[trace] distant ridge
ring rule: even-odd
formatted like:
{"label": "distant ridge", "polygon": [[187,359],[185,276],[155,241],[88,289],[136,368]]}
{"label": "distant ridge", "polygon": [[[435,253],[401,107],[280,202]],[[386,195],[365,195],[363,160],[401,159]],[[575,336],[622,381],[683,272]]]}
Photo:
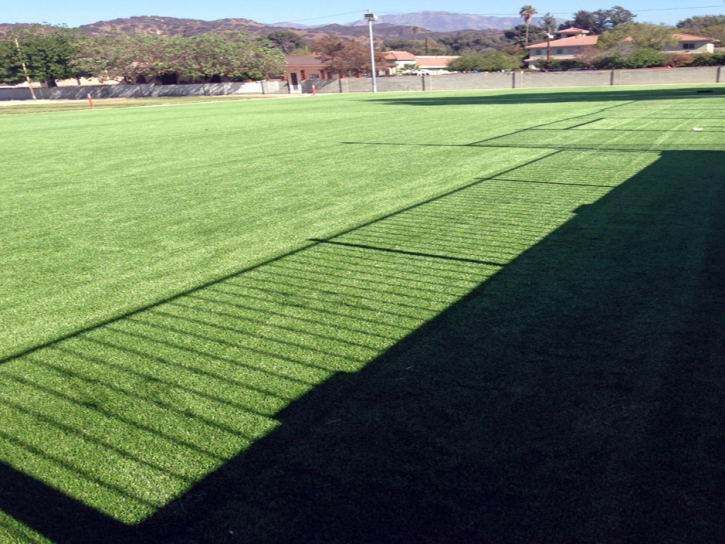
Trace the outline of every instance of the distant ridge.
{"label": "distant ridge", "polygon": [[[524,22],[521,17],[506,17],[486,16],[435,11],[423,11],[400,14],[379,16],[378,23],[385,23],[404,26],[416,26],[438,32],[448,32],[462,30],[486,30],[490,29],[503,30],[510,29]],[[366,25],[365,21],[361,20],[349,23],[351,26]],[[541,21],[541,17],[534,17],[530,23],[535,25]],[[557,21],[563,23],[563,19]]]}

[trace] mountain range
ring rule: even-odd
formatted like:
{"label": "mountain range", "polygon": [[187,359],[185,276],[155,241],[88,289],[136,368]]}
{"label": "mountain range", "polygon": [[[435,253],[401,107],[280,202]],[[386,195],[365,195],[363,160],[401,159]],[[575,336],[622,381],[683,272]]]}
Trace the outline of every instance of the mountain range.
{"label": "mountain range", "polygon": [[[79,27],[82,33],[90,36],[112,31],[148,33],[152,34],[193,36],[209,32],[229,30],[244,30],[257,35],[262,35],[281,28],[286,28],[297,32],[307,39],[314,39],[330,33],[349,38],[368,36],[365,20],[356,21],[346,24],[334,24],[309,26],[288,22],[276,23],[267,25],[243,18],[232,18],[210,21],[154,16],[135,16],[131,17],[97,22]],[[486,30],[495,32],[510,28],[522,23],[522,18],[484,16],[443,12],[424,11],[403,14],[381,15],[375,25],[376,39],[414,39],[413,27],[418,27],[420,37],[465,30]],[[0,37],[15,28],[28,25],[24,24],[0,24]],[[535,25],[540,18],[534,18],[531,23]]]}

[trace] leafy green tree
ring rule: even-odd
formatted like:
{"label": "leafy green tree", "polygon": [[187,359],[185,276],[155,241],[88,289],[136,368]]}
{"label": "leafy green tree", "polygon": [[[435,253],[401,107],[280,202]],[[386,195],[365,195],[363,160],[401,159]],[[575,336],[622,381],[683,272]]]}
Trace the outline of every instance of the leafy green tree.
{"label": "leafy green tree", "polygon": [[171,38],[159,35],[129,34],[115,32],[84,39],[80,45],[78,55],[73,64],[79,69],[90,73],[101,80],[113,80],[129,84],[150,82],[153,78],[172,73],[181,51],[180,46],[184,38],[179,37]]}
{"label": "leafy green tree", "polygon": [[[371,72],[370,52],[368,47],[354,41],[347,41],[333,35],[329,35],[315,41],[311,45],[312,49],[316,51],[316,56],[323,62],[327,64],[327,70],[344,76],[349,75],[358,75]],[[382,69],[385,65],[384,53],[376,51],[375,56],[376,66]]]}
{"label": "leafy green tree", "polygon": [[154,35],[113,33],[86,39],[82,43],[76,64],[99,78],[120,81],[127,83],[146,83],[158,78],[175,82],[180,78],[198,81],[210,81],[226,78],[232,81],[258,80],[283,73],[285,56],[266,39],[259,39],[245,32],[205,33],[191,38],[180,36],[169,37]]}
{"label": "leafy green tree", "polygon": [[558,28],[561,30],[568,28],[578,28],[586,30],[595,35],[601,34],[623,24],[632,23],[636,15],[620,6],[614,6],[608,10],[601,10],[592,11],[580,10],[575,13],[573,19],[565,22]]}
{"label": "leafy green tree", "polygon": [[77,30],[62,26],[42,25],[29,25],[9,33],[6,40],[12,44],[5,49],[11,49],[14,44],[14,40],[18,40],[19,48],[6,57],[4,64],[6,73],[12,74],[21,71],[21,63],[25,61],[31,80],[44,82],[49,87],[57,86],[56,80],[84,77],[89,74],[85,71],[78,68],[72,62],[77,55],[78,47],[81,37]]}
{"label": "leafy green tree", "polygon": [[663,48],[667,45],[675,45],[679,41],[674,37],[675,30],[671,27],[664,25],[658,25],[647,23],[625,23],[618,26],[612,30],[604,33],[600,36],[596,46],[599,49],[605,50],[610,49],[628,42],[642,48],[647,48],[655,50],[659,50]]}
{"label": "leafy green tree", "polygon": [[478,53],[465,55],[454,60],[448,65],[447,69],[453,71],[467,72],[476,71],[490,71],[515,70],[521,68],[521,58],[510,55],[500,51],[491,50]]}
{"label": "leafy green tree", "polygon": [[522,46],[527,45],[529,38],[533,39],[534,44],[535,43],[546,40],[546,29],[533,25],[528,26],[521,24],[523,25],[518,25],[512,29],[506,30],[504,32],[504,37],[513,43]]}
{"label": "leafy green tree", "polygon": [[274,31],[266,35],[267,40],[269,40],[274,48],[278,49],[286,54],[290,54],[294,51],[307,49],[307,41],[295,32],[283,30],[278,31]]}
{"label": "leafy green tree", "polygon": [[529,25],[533,16],[538,12],[535,8],[530,5],[526,5],[520,8],[519,17],[523,18],[526,28],[526,35],[525,44],[528,45],[529,41]]}
{"label": "leafy green tree", "polygon": [[[424,42],[417,40],[393,39],[383,41],[383,49],[387,51],[406,51],[416,55],[425,55],[425,49]],[[429,48],[430,54],[435,55],[445,55],[449,53],[448,47],[437,41],[431,41]]]}
{"label": "leafy green tree", "polygon": [[619,48],[604,55],[597,57],[592,60],[592,66],[598,69],[630,69],[666,66],[669,60],[668,55],[654,49],[643,47],[639,47],[627,44]]}
{"label": "leafy green tree", "polygon": [[704,16],[696,16],[680,21],[675,26],[680,29],[686,29],[695,33],[701,32],[708,27],[721,25],[725,25],[725,15],[708,15]]}
{"label": "leafy green tree", "polygon": [[539,26],[548,33],[552,33],[556,30],[557,24],[557,20],[551,13],[547,12],[542,18],[541,24]]}

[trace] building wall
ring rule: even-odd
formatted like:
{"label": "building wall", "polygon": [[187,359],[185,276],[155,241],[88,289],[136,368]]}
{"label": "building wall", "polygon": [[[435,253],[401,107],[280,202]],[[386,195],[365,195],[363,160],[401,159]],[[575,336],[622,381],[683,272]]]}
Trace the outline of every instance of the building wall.
{"label": "building wall", "polygon": [[[88,94],[95,98],[132,98],[178,96],[219,96],[243,94],[288,94],[289,90],[286,82],[278,81],[261,81],[263,82],[204,84],[174,85],[143,85],[85,86],[46,88],[34,89],[36,97],[40,99],[86,99]],[[31,99],[29,88],[0,88],[0,100],[26,100]]]}
{"label": "building wall", "polygon": [[[683,41],[674,46],[667,46],[662,50],[665,52],[672,52],[693,54],[710,53],[714,52],[714,46],[712,43],[702,42],[693,42]],[[685,49],[683,44],[692,44],[696,45],[694,49]]]}

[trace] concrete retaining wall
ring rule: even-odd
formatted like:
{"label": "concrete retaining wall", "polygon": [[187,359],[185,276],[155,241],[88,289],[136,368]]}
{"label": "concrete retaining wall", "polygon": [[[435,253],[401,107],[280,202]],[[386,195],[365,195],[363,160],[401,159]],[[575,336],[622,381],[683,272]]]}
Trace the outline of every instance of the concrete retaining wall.
{"label": "concrete retaining wall", "polygon": [[[34,89],[37,98],[44,99],[85,99],[89,93],[94,98],[132,98],[155,97],[184,96],[219,96],[249,94],[288,94],[289,90],[286,82],[278,81],[261,81],[259,82],[237,83],[199,84],[169,85],[115,85],[93,86],[62,87]],[[0,100],[26,100],[31,99],[29,88],[6,88],[0,90]]]}
{"label": "concrete retaining wall", "polygon": [[[377,88],[378,92],[473,90],[522,88],[547,88],[592,86],[725,83],[722,67],[691,67],[687,68],[561,72],[529,72],[462,74],[434,76],[377,77]],[[183,96],[216,96],[246,94],[286,94],[290,92],[287,82],[277,81],[261,81],[263,82],[178,85],[139,85],[87,86],[35,89],[37,98],[52,99],[85,99],[89,92],[93,98],[125,98]],[[346,78],[342,79],[305,81],[301,85],[301,93],[311,93],[313,84],[317,93],[371,92],[372,87],[371,78]],[[0,100],[26,100],[31,98],[28,88],[0,89]]]}
{"label": "concrete retaining wall", "polygon": [[[692,67],[688,68],[591,71],[486,73],[478,74],[456,74],[436,76],[408,77],[377,77],[377,90],[381,92],[404,91],[439,91],[526,88],[551,88],[630,85],[685,84],[708,83],[725,83],[725,74],[721,67]],[[372,87],[370,78],[346,78],[341,80],[309,81],[302,82],[302,93],[311,93],[313,83],[318,93],[370,92]]]}

